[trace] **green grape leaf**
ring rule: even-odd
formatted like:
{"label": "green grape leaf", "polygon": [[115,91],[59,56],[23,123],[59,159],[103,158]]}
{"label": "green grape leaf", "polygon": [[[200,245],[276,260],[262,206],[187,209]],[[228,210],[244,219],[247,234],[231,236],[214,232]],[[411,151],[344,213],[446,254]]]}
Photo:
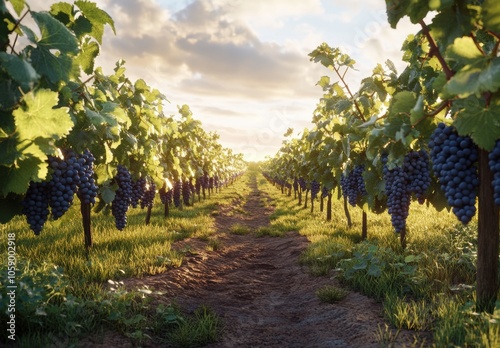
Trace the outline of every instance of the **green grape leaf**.
{"label": "green grape leaf", "polygon": [[34,84],[38,81],[39,76],[33,67],[26,61],[22,59],[15,55],[8,54],[4,52],[0,52],[0,62],[1,66],[3,66],[5,70],[13,79],[19,83],[24,92],[26,92],[34,88]]}
{"label": "green grape leaf", "polygon": [[114,199],[116,194],[114,190],[109,186],[104,186],[100,188],[100,191],[101,197],[105,203],[110,204]]}
{"label": "green grape leaf", "polygon": [[71,4],[64,2],[61,2],[51,5],[50,11],[51,15],[55,17],[58,20],[65,25],[67,25],[74,22],[75,18],[74,19],[73,7]]}
{"label": "green grape leaf", "polygon": [[99,113],[88,108],[85,108],[85,114],[90,122],[92,124],[96,126],[107,125],[111,127],[116,127],[118,124],[116,119],[110,115],[106,113]]}
{"label": "green grape leaf", "polygon": [[388,21],[392,28],[396,28],[399,21],[405,16],[410,17],[411,22],[415,24],[417,23],[427,15],[429,8],[428,1],[416,0],[407,0],[403,1],[399,0],[386,0],[386,12],[388,17]]}
{"label": "green grape leaf", "polygon": [[401,114],[409,115],[411,110],[415,107],[417,100],[415,93],[408,91],[402,91],[394,95],[389,108],[389,118],[396,117],[400,117]]}
{"label": "green grape leaf", "polygon": [[471,37],[461,37],[455,39],[453,43],[447,48],[446,55],[450,58],[454,59],[459,62],[463,64],[472,64],[480,60],[484,59],[484,57],[480,50],[479,50]]}
{"label": "green grape leaf", "polygon": [[38,25],[40,29],[42,37],[37,43],[38,46],[50,51],[53,49],[58,50],[62,53],[77,53],[79,48],[77,40],[70,30],[66,28],[63,24],[47,12],[36,12],[32,11],[31,13],[35,21]]}
{"label": "green grape leaf", "polygon": [[444,87],[443,92],[444,99],[448,99],[454,96],[465,98],[471,95],[479,96],[485,92],[496,92],[500,87],[500,57],[496,57],[485,64],[466,65],[453,76]]}
{"label": "green grape leaf", "polygon": [[74,3],[81,11],[86,19],[91,23],[91,30],[89,35],[93,37],[97,40],[99,44],[102,44],[102,39],[104,31],[104,25],[108,24],[116,35],[113,19],[104,11],[98,8],[95,3],[88,1],[78,0]]}
{"label": "green grape leaf", "polygon": [[119,123],[124,124],[125,124],[128,129],[132,124],[130,118],[120,106],[121,105],[114,103],[110,102],[106,102],[102,104],[102,113],[108,114],[114,116],[114,117]]}
{"label": "green grape leaf", "polygon": [[315,84],[317,85],[321,87],[322,87],[323,91],[327,91],[329,89],[330,85],[330,77],[328,76],[322,76],[318,82]]}
{"label": "green grape leaf", "polygon": [[73,63],[73,59],[66,55],[55,56],[49,51],[41,47],[35,47],[37,48],[30,47],[32,62],[33,66],[39,74],[46,76],[54,85],[62,81],[67,81],[74,76],[78,76],[78,66]]}
{"label": "green grape leaf", "polygon": [[488,151],[492,150],[495,144],[496,140],[500,138],[500,123],[498,120],[498,116],[500,113],[500,104],[492,104],[488,107],[484,107],[479,103],[467,103],[465,108],[460,109],[457,113],[453,124],[460,135],[470,135],[473,141],[480,147]]}
{"label": "green grape leaf", "polygon": [[17,109],[13,111],[16,126],[20,139],[34,140],[39,137],[46,138],[59,139],[68,134],[74,125],[72,120],[68,113],[68,108],[65,107],[54,109],[58,102],[58,93],[45,89],[39,89],[36,93],[30,92],[24,96],[25,106]]}
{"label": "green grape leaf", "polygon": [[93,73],[95,60],[100,52],[100,47],[96,42],[92,41],[83,44],[79,55],[77,60],[81,67],[84,72],[89,75]]}
{"label": "green grape leaf", "polygon": [[39,177],[39,172],[48,166],[37,158],[32,157],[17,161],[15,166],[6,167],[0,166],[0,176],[2,179],[0,182],[0,196],[5,196],[9,193],[24,194],[28,188],[30,181]]}
{"label": "green grape leaf", "polygon": [[487,29],[495,32],[500,33],[500,2],[497,0],[485,0],[482,6],[483,21],[484,23],[485,29]]}
{"label": "green grape leaf", "polygon": [[25,1],[23,0],[9,0],[9,1],[12,5],[13,8],[19,17],[21,14],[21,13],[25,6]]}

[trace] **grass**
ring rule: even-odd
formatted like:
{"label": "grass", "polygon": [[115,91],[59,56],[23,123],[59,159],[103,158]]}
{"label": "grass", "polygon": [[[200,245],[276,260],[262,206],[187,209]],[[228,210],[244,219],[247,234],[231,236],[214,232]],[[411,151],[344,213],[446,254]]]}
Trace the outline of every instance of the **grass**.
{"label": "grass", "polygon": [[[105,329],[115,330],[132,339],[136,346],[147,340],[162,339],[163,343],[176,341],[179,346],[196,345],[190,338],[203,337],[208,342],[220,333],[221,321],[209,308],[187,315],[173,305],[155,308],[150,301],[151,288],[128,292],[120,288],[120,279],[160,273],[181,264],[186,250],[173,250],[172,245],[177,241],[192,237],[205,240],[207,250],[220,250],[224,246],[214,235],[214,218],[221,211],[230,212],[235,204],[237,211],[243,211],[248,196],[252,191],[249,182],[258,183],[262,208],[274,207],[269,225],[252,232],[239,225],[230,226],[231,233],[255,233],[261,236],[281,236],[289,232],[298,232],[311,242],[299,261],[308,266],[313,274],[334,276],[345,286],[381,300],[389,327],[379,329],[377,336],[382,346],[391,346],[400,329],[432,332],[433,342],[415,341],[415,347],[431,344],[436,347],[458,346],[469,347],[500,347],[500,302],[494,314],[478,314],[474,310],[477,220],[473,220],[468,226],[462,226],[451,213],[412,203],[407,223],[407,249],[400,248],[398,236],[393,233],[389,215],[385,212],[379,215],[368,212],[368,240],[361,241],[361,209],[349,207],[353,224],[349,229],[341,201],[332,200],[332,221],[326,221],[326,212],[320,212],[317,202],[313,214],[292,196],[283,193],[260,176],[250,173],[229,187],[192,206],[171,210],[170,217],[164,219],[162,207],[155,204],[149,227],[144,225],[145,211],[133,208],[128,215],[128,225],[123,232],[115,230],[111,215],[92,213],[94,247],[87,254],[83,246],[83,235],[77,206],[58,221],[49,221],[39,237],[34,237],[23,218],[16,218],[7,224],[0,225],[0,233],[4,239],[0,246],[3,267],[7,264],[6,234],[15,232],[18,267],[16,281],[20,284],[16,326],[23,335],[17,346],[28,347],[58,345],[63,336],[65,347],[91,332],[98,335]],[[326,301],[335,290],[323,289]],[[1,281],[3,288],[7,280],[3,268]],[[2,310],[0,320],[7,320]],[[114,282],[110,291],[108,281]],[[6,331],[0,337],[5,341]]]}
{"label": "grass", "polygon": [[337,287],[329,285],[326,285],[316,291],[316,295],[319,299],[321,302],[333,304],[334,303],[340,302],[342,300],[347,296],[348,292],[344,289]]}
{"label": "grass", "polygon": [[434,342],[429,342],[417,335],[413,346],[435,346],[500,347],[500,300],[493,315],[474,313],[474,292],[477,255],[477,220],[473,219],[467,227],[460,224],[454,215],[445,211],[437,211],[431,207],[412,203],[407,221],[407,247],[403,250],[400,245],[399,236],[394,234],[387,211],[381,214],[368,213],[368,241],[361,241],[362,210],[348,206],[353,224],[349,229],[341,200],[332,200],[332,221],[326,221],[326,212],[319,212],[319,204],[315,204],[315,211],[311,214],[310,206],[298,205],[293,193],[290,197],[271,185],[272,190],[266,191],[276,204],[276,208],[271,217],[271,225],[265,228],[265,233],[295,231],[308,238],[310,245],[300,257],[300,263],[308,266],[312,274],[336,277],[344,285],[383,302],[385,315],[392,328],[380,329],[377,334],[382,346],[391,347],[400,329],[411,329],[417,332],[432,332]]}
{"label": "grass", "polygon": [[[232,209],[234,203],[240,210],[249,192],[249,177],[245,176],[230,186],[226,187],[191,206],[185,206],[181,209],[170,208],[170,217],[164,218],[163,207],[157,200],[153,210],[149,226],[144,224],[146,211],[139,208],[129,210],[127,227],[122,231],[115,229],[113,218],[108,212],[92,213],[93,247],[87,252],[84,247],[84,239],[79,209],[75,204],[60,220],[48,221],[39,236],[34,236],[23,217],[17,217],[8,223],[0,225],[0,235],[4,238],[0,246],[3,268],[7,265],[7,233],[15,233],[17,267],[16,280],[20,287],[17,292],[16,329],[21,337],[15,344],[29,347],[58,345],[63,336],[76,343],[82,337],[106,328],[120,332],[138,344],[151,338],[150,328],[154,326],[148,296],[152,295],[150,288],[129,292],[108,290],[111,282],[116,289],[121,279],[162,273],[171,268],[178,267],[189,250],[176,250],[171,246],[177,241],[189,238],[196,238],[206,241],[208,249],[215,250],[222,248],[222,242],[214,237],[214,214],[221,209]],[[211,322],[219,322],[206,308],[180,327],[178,336],[199,336]],[[7,322],[5,295],[2,290],[0,319]],[[6,269],[1,268],[0,289],[8,282]],[[0,333],[0,342],[6,342],[7,331]],[[64,346],[72,345],[65,341]],[[200,341],[208,339],[206,335]],[[213,338],[213,331],[209,336]]]}

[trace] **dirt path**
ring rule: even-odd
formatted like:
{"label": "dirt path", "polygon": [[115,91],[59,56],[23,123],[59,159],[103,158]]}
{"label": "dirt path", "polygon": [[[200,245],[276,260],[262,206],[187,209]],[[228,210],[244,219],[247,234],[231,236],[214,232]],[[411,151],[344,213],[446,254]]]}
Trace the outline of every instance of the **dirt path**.
{"label": "dirt path", "polygon": [[[307,268],[299,265],[298,260],[300,254],[308,245],[307,239],[294,232],[287,233],[285,237],[258,237],[252,233],[241,235],[229,233],[229,228],[237,223],[248,226],[253,231],[268,224],[271,210],[262,206],[263,192],[259,191],[256,182],[251,182],[252,191],[243,207],[244,213],[236,213],[230,209],[221,209],[220,215],[216,217],[217,237],[222,243],[223,249],[216,251],[206,251],[206,243],[195,239],[183,242],[179,247],[197,251],[187,255],[183,266],[163,274],[134,280],[126,284],[139,287],[146,285],[153,289],[165,292],[165,297],[157,300],[167,303],[174,297],[183,309],[193,310],[206,304],[223,318],[224,330],[220,341],[207,347],[283,347],[381,347],[375,336],[379,325],[384,328],[381,305],[373,300],[351,291],[345,299],[336,304],[320,303],[314,292],[325,284],[338,285],[328,277],[315,277],[309,274]],[[413,333],[405,332],[399,334],[396,347],[411,346]]]}

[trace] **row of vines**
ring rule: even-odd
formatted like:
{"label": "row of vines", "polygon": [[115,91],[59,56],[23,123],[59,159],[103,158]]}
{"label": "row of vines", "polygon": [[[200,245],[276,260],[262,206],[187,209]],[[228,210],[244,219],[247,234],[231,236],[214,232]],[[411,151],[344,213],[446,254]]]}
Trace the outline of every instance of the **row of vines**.
{"label": "row of vines", "polygon": [[80,201],[86,247],[92,246],[90,216],[93,208],[94,212],[112,212],[118,230],[125,228],[127,209],[139,205],[149,209],[146,219],[147,224],[155,194],[159,192],[167,216],[169,203],[178,206],[193,204],[195,195],[204,196],[233,180],[245,167],[242,155],[234,153],[220,144],[218,135],[204,130],[187,105],[178,107],[179,115],[164,115],[163,106],[168,101],[164,95],[141,79],[133,82],[126,76],[125,61],[118,60],[111,76],[104,74],[101,68],[93,66],[100,52],[105,26],[115,31],[113,19],[93,2],[78,0],[72,4],[61,2],[52,5],[49,12],[32,10],[24,0],[0,2],[1,17],[0,28],[0,223],[6,223],[19,214],[25,214],[30,227],[36,235],[41,232],[47,219],[59,219],[70,207],[76,194]]}
{"label": "row of vines", "polygon": [[400,75],[391,61],[375,67],[371,76],[364,78],[356,92],[347,82],[347,75],[355,66],[355,61],[340,50],[323,43],[309,54],[311,61],[318,62],[332,71],[335,78],[324,76],[317,82],[324,92],[313,113],[312,129],[305,129],[295,138],[287,139],[276,155],[265,163],[266,176],[284,189],[293,189],[301,202],[302,194],[311,194],[311,205],[319,192],[330,200],[335,192],[343,195],[346,214],[350,224],[348,204],[363,209],[362,237],[367,237],[367,210],[376,213],[389,212],[395,233],[400,234],[402,248],[406,244],[406,219],[412,199],[440,210],[451,209],[461,223],[466,224],[478,213],[477,309],[493,312],[498,290],[500,176],[500,4],[496,1],[410,1],[386,0],[388,21],[394,29],[402,17],[408,16],[412,23],[420,25],[421,31],[407,37],[402,45],[403,59],[408,65]]}

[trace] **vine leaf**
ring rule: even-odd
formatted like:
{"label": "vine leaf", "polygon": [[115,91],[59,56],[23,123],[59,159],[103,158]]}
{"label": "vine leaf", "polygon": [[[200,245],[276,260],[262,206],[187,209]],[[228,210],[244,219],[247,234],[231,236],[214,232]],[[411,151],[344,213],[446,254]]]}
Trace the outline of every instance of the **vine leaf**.
{"label": "vine leaf", "polygon": [[4,67],[6,72],[18,83],[24,91],[28,91],[32,89],[39,76],[33,67],[26,61],[14,55],[8,54],[4,52],[0,52],[0,64]]}
{"label": "vine leaf", "polygon": [[39,137],[46,138],[59,139],[68,134],[73,126],[73,122],[68,112],[68,108],[64,107],[55,109],[54,107],[58,104],[58,93],[45,89],[40,89],[36,93],[30,92],[24,96],[25,106],[17,109],[13,111],[16,126],[20,139],[24,139],[33,140]]}
{"label": "vine leaf", "polygon": [[496,139],[500,138],[500,124],[498,121],[498,115],[500,112],[500,105],[498,102],[496,104],[492,104],[488,107],[485,107],[479,103],[470,103],[464,108],[458,111],[455,118],[454,125],[460,135],[470,135],[474,142],[480,147],[489,151],[493,149]]}
{"label": "vine leaf", "polygon": [[77,0],[79,1],[75,1],[75,5],[81,10],[85,17],[91,24],[92,28],[89,35],[93,37],[97,40],[99,44],[102,44],[102,39],[104,31],[104,25],[109,24],[116,35],[113,19],[104,11],[98,8],[95,3],[87,1]]}
{"label": "vine leaf", "polygon": [[500,32],[500,3],[496,0],[485,0],[482,6],[483,10],[483,19],[485,28],[496,32]]}
{"label": "vine leaf", "polygon": [[58,50],[62,53],[78,53],[78,43],[75,36],[59,21],[46,12],[32,12],[33,17],[40,29],[42,37],[37,43],[38,47],[41,47],[48,51],[52,49]]}
{"label": "vine leaf", "polygon": [[496,92],[500,87],[500,57],[497,57],[486,63],[486,66],[477,64],[473,65],[466,65],[452,77],[444,87],[443,92],[445,99],[457,96],[461,98],[465,98],[471,95],[479,96],[485,92]]}

